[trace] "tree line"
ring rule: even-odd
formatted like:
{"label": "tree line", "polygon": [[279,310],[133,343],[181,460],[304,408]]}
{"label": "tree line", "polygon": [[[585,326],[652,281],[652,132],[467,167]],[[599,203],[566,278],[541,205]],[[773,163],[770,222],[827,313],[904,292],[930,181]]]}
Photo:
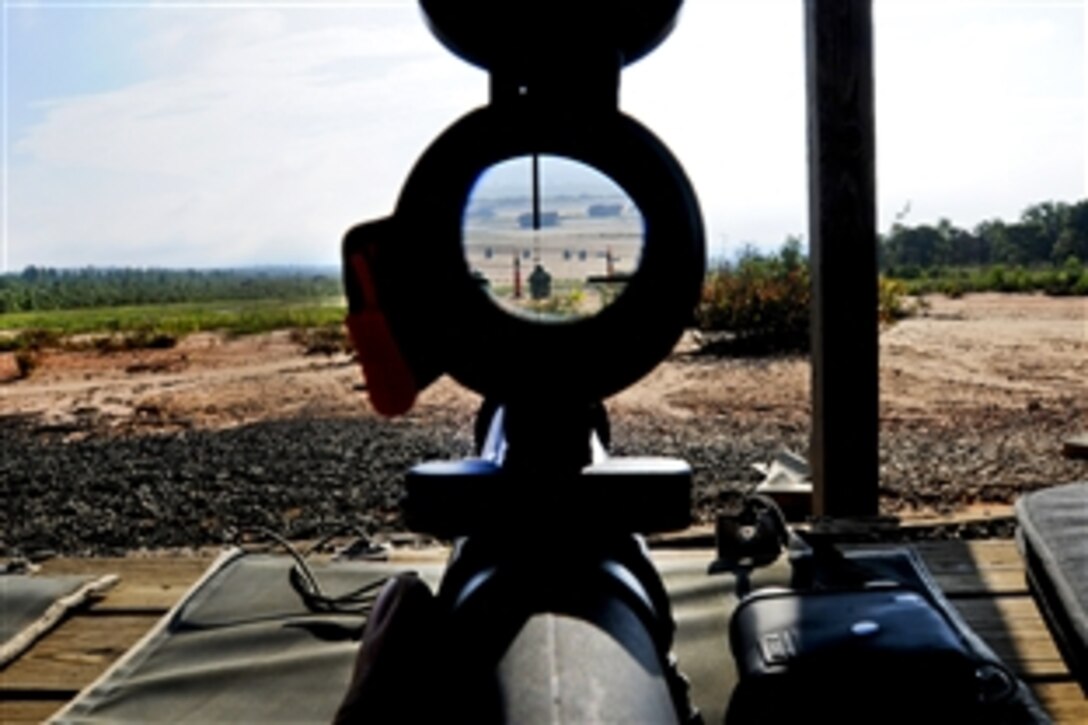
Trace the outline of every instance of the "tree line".
{"label": "tree line", "polygon": [[[1029,206],[1015,223],[992,219],[965,230],[944,219],[932,224],[909,226],[897,221],[879,240],[878,254],[881,272],[888,277],[909,280],[946,275],[948,270],[990,275],[965,289],[988,288],[1015,291],[1038,287],[1029,278],[1032,268],[1060,269],[1061,279],[1040,281],[1041,286],[1059,292],[1082,294],[1088,275],[1088,199],[1073,203],[1048,201]],[[31,266],[18,273],[0,275],[0,313],[194,302],[269,299],[303,299],[339,296],[343,290],[339,276],[331,272],[322,273],[298,268],[268,268],[197,270],[114,268],[61,269]]]}
{"label": "tree line", "polygon": [[1005,266],[1020,267],[1065,266],[1073,260],[1081,264],[1088,263],[1088,199],[1073,203],[1047,201],[1028,207],[1017,222],[1007,223],[999,219],[984,221],[969,230],[957,227],[945,218],[932,225],[908,226],[898,222],[880,239],[879,256],[881,270],[889,276],[904,279],[912,279],[933,268]]}
{"label": "tree line", "polygon": [[292,300],[338,296],[343,292],[339,275],[295,268],[273,269],[183,270],[118,268],[102,269],[97,268],[63,269],[29,266],[21,272],[0,275],[0,315],[5,313],[123,306],[236,300],[277,299]]}

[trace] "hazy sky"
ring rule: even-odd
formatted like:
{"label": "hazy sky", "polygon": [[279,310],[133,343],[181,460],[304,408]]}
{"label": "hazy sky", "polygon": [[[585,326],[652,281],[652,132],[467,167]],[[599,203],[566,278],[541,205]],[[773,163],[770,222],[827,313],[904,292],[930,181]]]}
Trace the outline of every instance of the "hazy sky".
{"label": "hazy sky", "polygon": [[[415,158],[449,123],[486,100],[487,76],[446,52],[425,28],[414,2],[333,1],[325,2],[0,0],[3,4],[3,264],[9,269],[38,265],[207,266],[264,263],[333,263],[343,231],[356,221],[388,213]],[[1030,203],[1048,199],[1071,201],[1088,196],[1088,62],[1085,0],[875,0],[878,184],[882,230],[910,202],[909,224],[947,217],[965,227],[994,216],[1012,220]],[[675,33],[659,49],[624,72],[620,105],[655,131],[683,162],[700,196],[712,251],[732,253],[747,242],[776,247],[787,234],[807,232],[802,0],[687,0]]]}

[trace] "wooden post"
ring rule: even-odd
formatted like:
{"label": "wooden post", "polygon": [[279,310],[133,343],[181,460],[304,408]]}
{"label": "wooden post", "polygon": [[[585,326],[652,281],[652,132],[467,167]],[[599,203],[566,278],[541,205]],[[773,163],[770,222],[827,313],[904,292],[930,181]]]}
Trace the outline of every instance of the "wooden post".
{"label": "wooden post", "polygon": [[809,169],[810,247],[812,275],[812,427],[810,456],[814,489],[813,513],[835,517],[873,516],[878,513],[878,442],[879,404],[874,102],[873,97],[872,0],[805,0]]}
{"label": "wooden post", "polygon": [[522,299],[521,285],[520,258],[519,252],[515,249],[513,257],[513,299]]}

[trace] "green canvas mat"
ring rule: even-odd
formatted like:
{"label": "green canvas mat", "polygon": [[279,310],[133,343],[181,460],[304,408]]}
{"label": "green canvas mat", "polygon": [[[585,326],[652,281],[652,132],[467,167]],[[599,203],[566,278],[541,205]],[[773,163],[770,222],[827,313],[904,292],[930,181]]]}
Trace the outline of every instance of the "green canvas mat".
{"label": "green canvas mat", "polygon": [[[350,640],[333,641],[321,636],[322,625],[358,627],[360,618],[309,614],[287,582],[290,557],[227,552],[169,615],[119,662],[53,720],[61,723],[148,722],[206,723],[211,722],[330,722],[347,688],[358,644]],[[728,620],[737,600],[731,574],[707,575],[710,551],[656,553],[654,558],[670,596],[678,629],[674,649],[682,670],[690,679],[692,697],[707,723],[721,722],[737,676],[728,645]],[[400,571],[413,569],[435,590],[443,567],[437,564],[410,566],[368,562],[342,562],[314,566],[315,575],[330,594],[340,593]],[[932,587],[917,558],[900,551],[850,555],[875,562],[887,575]],[[753,587],[787,585],[790,571],[784,560],[753,575]],[[1022,706],[1010,722],[1047,721],[1022,686]]]}

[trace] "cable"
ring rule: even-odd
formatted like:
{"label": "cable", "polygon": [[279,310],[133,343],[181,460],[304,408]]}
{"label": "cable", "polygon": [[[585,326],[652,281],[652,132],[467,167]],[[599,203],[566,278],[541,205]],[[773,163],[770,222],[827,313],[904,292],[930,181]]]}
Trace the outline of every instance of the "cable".
{"label": "cable", "polygon": [[[273,531],[259,527],[250,531],[274,542],[284,549],[295,562],[289,572],[289,582],[309,612],[320,613],[368,615],[382,588],[392,577],[386,576],[340,595],[332,596],[325,593],[302,552],[284,537]],[[327,537],[307,551],[311,552],[329,539]]]}

